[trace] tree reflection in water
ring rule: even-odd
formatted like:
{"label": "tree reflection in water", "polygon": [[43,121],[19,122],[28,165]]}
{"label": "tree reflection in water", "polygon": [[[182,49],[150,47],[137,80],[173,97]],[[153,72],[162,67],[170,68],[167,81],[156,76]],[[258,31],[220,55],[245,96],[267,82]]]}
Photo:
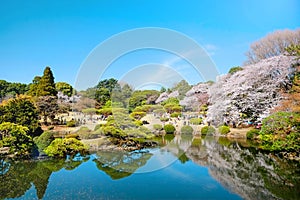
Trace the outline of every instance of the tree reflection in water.
{"label": "tree reflection in water", "polygon": [[187,157],[191,159],[194,163],[198,163],[200,165],[209,167],[211,176],[221,183],[224,186],[233,192],[238,194],[245,199],[299,199],[300,195],[300,163],[289,161],[267,152],[261,152],[254,148],[249,147],[246,143],[243,144],[231,141],[225,138],[206,138],[201,140],[201,142],[191,142],[197,145],[192,145],[186,152]]}
{"label": "tree reflection in water", "polygon": [[129,152],[119,151],[107,151],[97,152],[96,154],[97,158],[93,160],[96,164],[97,168],[104,172],[108,175],[114,180],[124,178],[129,176],[133,173],[138,169],[146,164],[148,160],[152,157],[152,154],[147,151],[144,151],[140,150],[138,151]]}
{"label": "tree reflection in water", "polygon": [[32,183],[35,187],[37,192],[37,198],[42,199],[44,195],[47,188],[48,182],[52,172],[56,172],[62,169],[70,170],[74,169],[87,160],[80,157],[74,157],[76,158],[66,160],[62,159],[35,161],[10,161],[9,163],[2,158],[0,160],[1,171],[0,176],[1,183],[0,192],[0,199],[11,198],[15,198],[23,196],[27,190],[31,189]]}

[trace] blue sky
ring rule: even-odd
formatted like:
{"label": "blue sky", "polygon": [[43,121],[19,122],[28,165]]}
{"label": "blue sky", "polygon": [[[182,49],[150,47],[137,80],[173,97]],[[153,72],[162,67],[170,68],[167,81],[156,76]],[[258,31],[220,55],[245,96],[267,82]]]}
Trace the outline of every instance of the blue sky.
{"label": "blue sky", "polygon": [[[16,82],[30,83],[35,75],[41,75],[45,66],[50,66],[54,73],[56,81],[64,81],[74,84],[81,65],[85,59],[95,47],[108,38],[123,31],[136,28],[149,27],[159,27],[171,29],[182,33],[192,38],[205,48],[215,63],[220,73],[226,73],[230,67],[240,65],[246,60],[244,53],[248,50],[251,43],[269,33],[279,29],[295,29],[300,27],[300,1],[292,0],[255,0],[251,1],[235,0],[224,1],[208,0],[174,1],[168,0],[161,1],[157,0],[146,1],[142,0],[130,1],[105,0],[73,1],[28,1],[6,0],[1,2],[0,13],[0,79]],[[150,62],[165,63],[174,60],[174,55],[165,52],[147,50],[140,52],[134,52],[122,57],[111,65],[102,78],[114,77],[119,78],[131,69],[141,64]],[[173,65],[177,70],[181,70],[187,81],[194,84],[202,80],[193,73],[183,67],[185,61],[179,61]]]}

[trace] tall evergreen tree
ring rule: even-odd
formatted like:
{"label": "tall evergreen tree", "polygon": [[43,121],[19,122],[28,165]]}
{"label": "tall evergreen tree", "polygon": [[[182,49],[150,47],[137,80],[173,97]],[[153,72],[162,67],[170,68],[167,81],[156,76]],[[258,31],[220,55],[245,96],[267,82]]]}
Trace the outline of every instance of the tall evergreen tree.
{"label": "tall evergreen tree", "polygon": [[45,96],[56,96],[57,93],[55,85],[54,78],[53,74],[50,68],[51,67],[46,67],[45,69],[42,77],[38,76],[35,77],[30,85],[30,88],[28,94],[32,96],[38,96],[36,97]]}
{"label": "tall evergreen tree", "polygon": [[39,92],[38,96],[56,96],[57,93],[55,85],[54,78],[53,74],[50,68],[51,67],[46,67],[44,71],[43,75],[39,83]]}

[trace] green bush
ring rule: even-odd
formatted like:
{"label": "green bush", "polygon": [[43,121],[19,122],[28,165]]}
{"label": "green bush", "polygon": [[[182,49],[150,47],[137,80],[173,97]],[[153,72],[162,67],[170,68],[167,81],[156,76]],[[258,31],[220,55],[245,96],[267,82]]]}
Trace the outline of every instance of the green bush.
{"label": "green bush", "polygon": [[78,153],[80,153],[82,155],[86,154],[88,151],[88,147],[78,140],[74,138],[68,138],[62,139],[58,138],[58,139],[53,140],[50,145],[46,148],[45,147],[44,151],[48,156],[53,157],[65,157],[68,155],[74,156],[75,155]]}
{"label": "green bush", "polygon": [[271,115],[263,120],[261,130],[259,133],[259,137],[262,141],[262,148],[267,150],[276,151],[284,150],[291,151],[300,151],[300,122],[299,124],[300,118],[300,114],[296,113],[288,112],[278,112]]}
{"label": "green bush", "polygon": [[69,127],[76,127],[76,121],[75,120],[71,120],[67,122],[66,126]]}
{"label": "green bush", "polygon": [[133,112],[129,115],[135,119],[139,120],[145,116],[146,116],[146,112]]}
{"label": "green bush", "polygon": [[164,126],[164,131],[165,129],[166,134],[173,134],[175,131],[176,130],[174,126],[170,124],[168,124]]}
{"label": "green bush", "polygon": [[155,130],[162,130],[163,128],[161,124],[153,124],[154,131]]}
{"label": "green bush", "polygon": [[194,131],[192,127],[187,125],[186,125],[182,127],[181,130],[181,134],[192,134]]}
{"label": "green bush", "polygon": [[216,131],[214,127],[210,126],[204,126],[203,128],[202,126],[201,133],[201,134],[206,135],[211,135],[215,134]]}
{"label": "green bush", "polygon": [[47,131],[43,132],[40,136],[34,138],[34,142],[38,148],[40,150],[38,151],[42,151],[47,147],[48,147],[53,140],[54,140],[53,133],[54,132]]}
{"label": "green bush", "polygon": [[170,117],[175,118],[182,115],[181,114],[180,112],[175,112],[171,114]]}
{"label": "green bush", "polygon": [[67,138],[74,138],[79,140],[80,139],[79,135],[75,133],[70,133],[72,134],[68,134],[64,137]]}
{"label": "green bush", "polygon": [[223,125],[218,127],[218,132],[223,135],[224,135],[230,132],[230,128],[227,126]]}
{"label": "green bush", "polygon": [[160,120],[160,121],[165,122],[169,121],[169,118],[165,117],[161,117]]}
{"label": "green bush", "polygon": [[246,134],[247,139],[252,139],[259,135],[260,130],[256,129],[253,129],[249,130]]}
{"label": "green bush", "polygon": [[200,125],[201,124],[203,120],[200,118],[191,118],[190,121],[191,124],[196,125]]}

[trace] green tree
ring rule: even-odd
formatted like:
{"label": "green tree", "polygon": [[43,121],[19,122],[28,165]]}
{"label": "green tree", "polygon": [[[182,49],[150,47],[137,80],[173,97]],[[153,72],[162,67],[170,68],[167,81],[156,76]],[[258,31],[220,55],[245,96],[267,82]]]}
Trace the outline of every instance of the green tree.
{"label": "green tree", "polygon": [[36,76],[33,81],[31,85],[30,83],[30,88],[28,94],[32,96],[56,96],[57,94],[57,92],[55,86],[54,77],[50,67],[46,67],[45,69],[42,77]]}
{"label": "green tree", "polygon": [[68,97],[72,96],[73,92],[74,94],[73,87],[71,85],[65,82],[59,82],[55,83],[55,86],[56,90],[61,92],[65,95],[70,96]]}
{"label": "green tree", "polygon": [[57,103],[57,97],[55,96],[40,96],[37,101],[36,103],[38,111],[43,117],[43,120],[46,125],[48,123],[48,119],[49,117],[52,122],[55,118],[55,114],[56,115],[59,109],[59,107]]}
{"label": "green tree", "polygon": [[0,147],[9,147],[9,153],[16,153],[17,155],[22,156],[30,154],[33,144],[32,139],[28,134],[29,129],[26,127],[12,123],[8,122],[5,122],[0,124]]}
{"label": "green tree", "polygon": [[175,85],[172,89],[172,91],[176,91],[177,90],[179,94],[179,99],[183,99],[184,98],[186,93],[191,89],[191,87],[188,83],[187,81],[183,80],[180,81],[180,82]]}
{"label": "green tree", "polygon": [[4,80],[0,80],[0,100],[6,98],[13,98],[17,95],[24,94],[28,91],[28,85],[20,83],[11,83]]}
{"label": "green tree", "polygon": [[232,74],[233,74],[239,71],[243,70],[243,68],[238,66],[230,68],[229,72],[227,73]]}
{"label": "green tree", "polygon": [[33,137],[36,136],[40,135],[42,132],[39,122],[38,115],[38,111],[30,97],[22,95],[21,95],[17,97],[16,98],[5,101],[0,104],[0,123],[7,122],[9,122],[24,126],[28,128],[29,130],[29,135]]}

